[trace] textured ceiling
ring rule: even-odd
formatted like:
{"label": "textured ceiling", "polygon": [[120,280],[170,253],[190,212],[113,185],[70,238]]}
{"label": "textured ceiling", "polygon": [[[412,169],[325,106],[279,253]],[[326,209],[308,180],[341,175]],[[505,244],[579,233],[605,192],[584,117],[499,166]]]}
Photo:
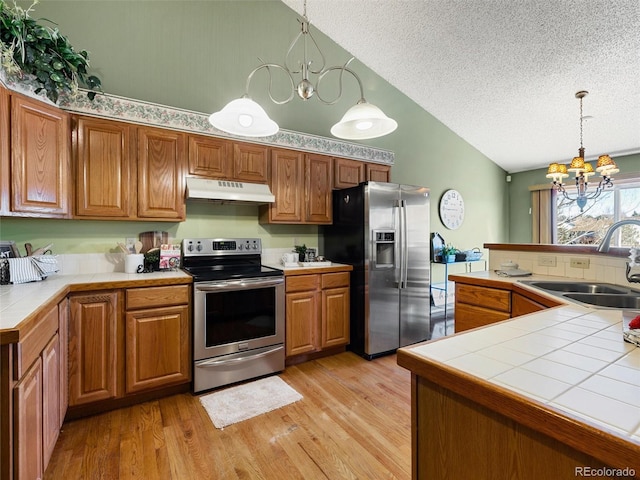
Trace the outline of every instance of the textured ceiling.
{"label": "textured ceiling", "polygon": [[[579,102],[574,95],[579,90],[590,91],[584,102],[584,115],[594,117],[584,123],[584,144],[588,160],[606,152],[613,156],[640,152],[640,0],[307,0],[307,15],[313,28],[317,28],[508,172],[515,172],[543,167],[552,161],[566,162],[576,155],[579,145]],[[303,12],[303,0],[281,0],[299,14]]]}

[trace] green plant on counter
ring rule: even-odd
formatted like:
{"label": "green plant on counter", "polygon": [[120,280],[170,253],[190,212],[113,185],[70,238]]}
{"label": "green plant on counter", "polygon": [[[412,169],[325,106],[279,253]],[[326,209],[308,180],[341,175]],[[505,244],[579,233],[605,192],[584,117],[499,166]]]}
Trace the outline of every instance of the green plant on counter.
{"label": "green plant on counter", "polygon": [[456,249],[452,244],[447,244],[442,247],[441,254],[442,258],[442,262],[447,263],[454,261],[449,257],[453,256],[455,259],[455,256],[458,251],[457,247]]}
{"label": "green plant on counter", "polygon": [[304,245],[296,245],[294,246],[294,250],[297,254],[298,252],[299,260],[300,261],[304,261],[306,255],[307,249],[306,244],[302,244]]}
{"label": "green plant on counter", "polygon": [[[79,83],[89,89],[88,96],[91,101],[101,89],[101,81],[97,76],[88,74],[87,69],[89,65],[88,52],[84,50],[76,52],[65,36],[61,35],[57,28],[43,26],[29,16],[39,0],[35,0],[26,11],[14,2],[12,7],[4,0],[0,0],[0,65],[11,78],[34,83],[36,95],[45,90],[46,96],[56,104],[61,93],[69,93],[72,97],[77,94]],[[54,24],[49,19],[38,19]]]}

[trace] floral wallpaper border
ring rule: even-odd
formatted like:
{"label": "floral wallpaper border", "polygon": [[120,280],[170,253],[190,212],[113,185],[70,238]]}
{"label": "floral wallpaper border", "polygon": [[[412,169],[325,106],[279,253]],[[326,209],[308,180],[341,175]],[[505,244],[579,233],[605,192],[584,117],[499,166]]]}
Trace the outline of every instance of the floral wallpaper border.
{"label": "floral wallpaper border", "polygon": [[[393,166],[395,158],[394,153],[390,151],[367,146],[319,136],[282,129],[274,136],[248,139],[244,137],[235,136],[216,129],[208,123],[208,114],[166,106],[109,94],[98,94],[93,101],[89,100],[84,90],[80,90],[74,99],[61,95],[58,106],[67,111],[105,118],[128,121],[135,123],[163,127],[187,132],[217,136],[273,146],[279,146],[309,152],[326,154]],[[10,78],[0,67],[0,82],[10,89],[50,103],[46,97],[33,93],[35,88],[24,82],[18,82]]]}

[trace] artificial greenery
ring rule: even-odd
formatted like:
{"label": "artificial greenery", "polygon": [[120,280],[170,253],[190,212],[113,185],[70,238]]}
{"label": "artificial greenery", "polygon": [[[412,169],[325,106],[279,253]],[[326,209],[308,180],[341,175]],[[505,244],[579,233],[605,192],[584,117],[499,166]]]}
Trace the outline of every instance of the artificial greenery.
{"label": "artificial greenery", "polygon": [[441,251],[441,255],[445,258],[450,255],[455,255],[458,251],[457,247],[456,249],[452,244],[448,244],[443,246]]}
{"label": "artificial greenery", "polygon": [[8,74],[23,79],[31,75],[37,86],[34,93],[38,94],[43,91],[50,100],[57,103],[60,94],[66,92],[75,96],[80,85],[89,89],[88,97],[92,100],[101,88],[101,81],[97,76],[88,74],[87,70],[89,66],[88,52],[84,50],[76,52],[67,39],[55,28],[42,25],[38,21],[45,21],[55,25],[55,23],[45,19],[33,20],[30,15],[38,1],[36,0],[26,11],[14,2],[12,6],[5,0],[0,0],[0,64]]}

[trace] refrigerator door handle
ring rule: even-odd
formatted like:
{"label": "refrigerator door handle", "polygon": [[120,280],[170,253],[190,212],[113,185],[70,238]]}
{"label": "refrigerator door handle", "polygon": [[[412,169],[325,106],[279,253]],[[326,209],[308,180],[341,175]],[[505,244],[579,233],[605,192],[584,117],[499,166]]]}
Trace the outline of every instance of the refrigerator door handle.
{"label": "refrigerator door handle", "polygon": [[400,200],[400,251],[400,279],[399,283],[401,289],[407,288],[408,253],[407,227],[406,200]]}

